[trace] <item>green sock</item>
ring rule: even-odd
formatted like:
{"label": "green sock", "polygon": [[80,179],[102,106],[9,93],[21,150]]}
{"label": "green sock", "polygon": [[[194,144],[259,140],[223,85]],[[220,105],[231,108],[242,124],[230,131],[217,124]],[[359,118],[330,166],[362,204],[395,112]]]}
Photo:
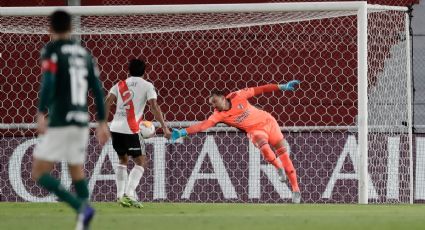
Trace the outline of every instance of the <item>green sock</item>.
{"label": "green sock", "polygon": [[45,188],[50,192],[55,194],[55,195],[63,201],[68,204],[75,210],[78,212],[82,204],[82,201],[81,201],[74,195],[68,191],[61,185],[59,180],[56,179],[49,174],[45,173],[38,179],[38,183]]}
{"label": "green sock", "polygon": [[84,179],[77,181],[74,182],[74,186],[76,191],[77,196],[81,201],[86,202],[88,201],[89,197],[89,193],[87,181]]}

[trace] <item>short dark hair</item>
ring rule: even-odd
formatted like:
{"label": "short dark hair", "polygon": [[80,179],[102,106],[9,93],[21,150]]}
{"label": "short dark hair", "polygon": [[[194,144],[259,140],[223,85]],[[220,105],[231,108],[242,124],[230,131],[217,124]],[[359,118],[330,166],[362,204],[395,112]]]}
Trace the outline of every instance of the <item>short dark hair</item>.
{"label": "short dark hair", "polygon": [[210,96],[210,97],[215,96],[224,96],[225,94],[222,90],[218,89],[213,89],[212,91],[211,89]]}
{"label": "short dark hair", "polygon": [[71,30],[71,15],[68,13],[62,10],[57,10],[50,15],[50,25],[53,32],[58,33],[62,33],[67,32]]}
{"label": "short dark hair", "polygon": [[132,59],[129,63],[129,72],[131,76],[143,76],[145,71],[145,62],[142,60],[136,59]]}

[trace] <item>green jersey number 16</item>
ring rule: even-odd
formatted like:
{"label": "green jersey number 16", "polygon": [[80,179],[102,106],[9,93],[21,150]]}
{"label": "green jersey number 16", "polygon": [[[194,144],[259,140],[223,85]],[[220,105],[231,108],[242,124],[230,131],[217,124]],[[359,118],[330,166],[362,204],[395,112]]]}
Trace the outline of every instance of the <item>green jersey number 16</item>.
{"label": "green jersey number 16", "polygon": [[88,84],[87,80],[88,72],[84,59],[79,57],[72,56],[69,58],[69,62],[70,66],[69,69],[71,88],[71,101],[73,105],[80,106],[85,106],[87,101],[87,94]]}

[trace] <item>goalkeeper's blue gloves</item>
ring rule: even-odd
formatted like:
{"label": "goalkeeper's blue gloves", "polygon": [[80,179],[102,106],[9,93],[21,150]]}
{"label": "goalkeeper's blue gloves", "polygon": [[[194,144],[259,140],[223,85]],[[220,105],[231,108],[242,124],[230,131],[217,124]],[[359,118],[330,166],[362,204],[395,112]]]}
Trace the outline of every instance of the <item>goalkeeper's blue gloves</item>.
{"label": "goalkeeper's blue gloves", "polygon": [[296,87],[300,84],[300,81],[298,80],[292,80],[290,81],[285,84],[279,84],[278,86],[280,90],[285,91],[294,91]]}
{"label": "goalkeeper's blue gloves", "polygon": [[187,129],[173,129],[172,132],[171,136],[171,140],[173,143],[178,139],[181,137],[184,137],[188,135],[187,131],[185,130]]}

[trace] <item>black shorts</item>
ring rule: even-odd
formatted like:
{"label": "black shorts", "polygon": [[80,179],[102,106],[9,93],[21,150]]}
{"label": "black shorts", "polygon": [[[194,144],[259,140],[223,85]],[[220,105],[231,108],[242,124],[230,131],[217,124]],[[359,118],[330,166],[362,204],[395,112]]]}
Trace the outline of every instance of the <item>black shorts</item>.
{"label": "black shorts", "polygon": [[145,149],[145,144],[143,138],[139,137],[139,134],[125,134],[113,132],[111,132],[112,144],[114,149],[120,157],[127,154],[133,157],[137,157],[141,155],[145,155],[146,154]]}

